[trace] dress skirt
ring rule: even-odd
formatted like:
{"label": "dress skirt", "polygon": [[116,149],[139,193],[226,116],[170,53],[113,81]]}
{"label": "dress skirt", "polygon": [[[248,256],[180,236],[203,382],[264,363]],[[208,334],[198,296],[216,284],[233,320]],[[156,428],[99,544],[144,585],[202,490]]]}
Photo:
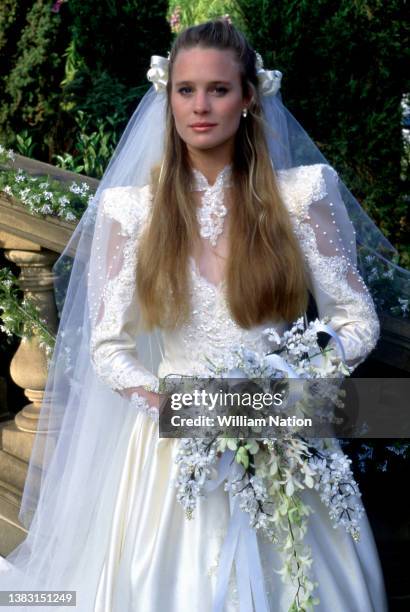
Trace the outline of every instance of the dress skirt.
{"label": "dress skirt", "polygon": [[[176,482],[178,465],[175,461],[180,439],[158,437],[158,426],[146,414],[138,413],[130,437],[119,486],[109,543],[98,584],[93,612],[163,612],[212,612],[217,578],[219,558],[230,520],[229,492],[224,491],[223,483],[199,500],[192,519],[187,519],[183,508],[177,500]],[[310,505],[314,511],[308,518],[308,529],[304,540],[311,548],[313,560],[311,571],[312,579],[320,584],[315,592],[321,603],[314,609],[321,612],[386,612],[387,608],[382,571],[373,535],[366,514],[361,518],[360,541],[356,543],[342,527],[334,528],[328,514],[316,491],[305,489],[301,493],[304,502]],[[268,603],[270,612],[287,612],[294,598],[296,586],[282,581],[281,576],[274,571],[281,569],[284,560],[274,545],[258,534],[257,539]],[[236,581],[235,563],[231,571],[224,612],[260,612],[241,609]]]}

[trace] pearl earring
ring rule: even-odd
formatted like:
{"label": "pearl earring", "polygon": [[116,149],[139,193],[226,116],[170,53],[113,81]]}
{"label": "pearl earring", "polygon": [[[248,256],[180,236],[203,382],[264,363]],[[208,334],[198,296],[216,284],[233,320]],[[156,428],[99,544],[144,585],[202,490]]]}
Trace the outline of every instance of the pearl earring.
{"label": "pearl earring", "polygon": [[247,108],[244,108],[242,111],[242,116],[245,117],[246,117],[248,112]]}

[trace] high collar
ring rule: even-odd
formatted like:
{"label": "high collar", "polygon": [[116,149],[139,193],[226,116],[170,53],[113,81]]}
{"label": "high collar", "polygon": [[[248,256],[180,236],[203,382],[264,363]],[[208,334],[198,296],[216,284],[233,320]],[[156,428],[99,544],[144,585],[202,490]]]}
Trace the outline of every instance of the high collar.
{"label": "high collar", "polygon": [[227,164],[220,170],[213,185],[209,184],[205,176],[196,168],[192,167],[192,178],[191,191],[213,191],[221,188],[222,187],[231,187],[232,164]]}

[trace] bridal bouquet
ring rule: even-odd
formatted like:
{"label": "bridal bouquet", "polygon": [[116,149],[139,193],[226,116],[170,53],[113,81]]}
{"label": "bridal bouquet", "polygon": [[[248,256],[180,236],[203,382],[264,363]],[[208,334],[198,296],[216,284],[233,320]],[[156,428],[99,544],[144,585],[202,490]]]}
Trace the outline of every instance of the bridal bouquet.
{"label": "bridal bouquet", "polygon": [[[232,459],[241,469],[239,477],[230,478],[231,472],[226,473],[224,489],[239,501],[240,509],[249,515],[249,526],[269,539],[284,555],[284,566],[278,571],[284,581],[291,580],[296,588],[296,594],[289,612],[310,610],[320,602],[312,594],[317,584],[309,578],[309,569],[313,561],[310,548],[304,545],[304,536],[307,530],[307,518],[313,511],[301,498],[300,492],[305,489],[315,489],[328,510],[334,527],[342,526],[355,540],[359,541],[359,522],[364,510],[358,499],[361,495],[350,468],[351,461],[341,451],[336,441],[329,438],[306,438],[293,431],[293,435],[284,435],[280,438],[251,437],[241,438],[214,437],[210,438],[182,438],[176,460],[179,465],[177,484],[178,489],[177,498],[184,508],[187,518],[192,518],[199,497],[204,495],[207,483],[218,475],[217,463],[225,452],[230,452]],[[317,332],[326,328],[325,322],[317,319],[306,328],[301,317],[281,338],[274,329],[266,329],[262,331],[273,349],[263,355],[240,346],[224,361],[229,363],[228,367],[210,362],[213,373],[220,377],[263,378],[272,380],[291,376],[304,379],[335,378],[349,375],[351,371],[333,349],[323,349],[319,346]],[[302,397],[294,405],[303,413],[308,407]]]}

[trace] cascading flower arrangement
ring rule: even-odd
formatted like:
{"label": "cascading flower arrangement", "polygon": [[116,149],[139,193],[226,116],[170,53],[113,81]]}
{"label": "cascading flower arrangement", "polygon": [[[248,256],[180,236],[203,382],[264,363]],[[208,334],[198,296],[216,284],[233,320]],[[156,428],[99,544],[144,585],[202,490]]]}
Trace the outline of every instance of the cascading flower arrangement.
{"label": "cascading flower arrangement", "polygon": [[[335,438],[304,438],[295,430],[278,438],[257,437],[231,438],[214,436],[210,438],[182,438],[175,461],[179,464],[177,483],[177,498],[185,510],[186,518],[192,518],[199,498],[221,482],[241,511],[247,515],[253,536],[258,532],[272,542],[283,555],[284,563],[282,569],[273,569],[286,581],[290,580],[296,587],[295,598],[288,612],[303,612],[311,609],[320,602],[313,592],[318,585],[309,575],[313,560],[311,550],[304,542],[308,517],[313,511],[302,499],[300,492],[306,489],[316,489],[335,527],[343,527],[358,542],[360,535],[360,520],[364,509],[359,499],[361,495],[350,468],[351,461],[341,450]],[[302,317],[280,337],[274,329],[265,329],[263,333],[275,348],[263,356],[242,346],[223,358],[229,367],[209,360],[211,374],[222,378],[265,379],[270,380],[294,377],[305,379],[308,385],[316,379],[341,379],[352,371],[338,355],[334,347],[322,349],[318,343],[318,331],[328,330],[327,321],[313,320],[306,327]],[[294,406],[298,414],[309,413],[312,407],[311,393],[300,395]],[[324,400],[332,399],[337,403],[340,399],[340,393],[333,388]],[[320,406],[321,400],[318,395],[313,402]]]}

